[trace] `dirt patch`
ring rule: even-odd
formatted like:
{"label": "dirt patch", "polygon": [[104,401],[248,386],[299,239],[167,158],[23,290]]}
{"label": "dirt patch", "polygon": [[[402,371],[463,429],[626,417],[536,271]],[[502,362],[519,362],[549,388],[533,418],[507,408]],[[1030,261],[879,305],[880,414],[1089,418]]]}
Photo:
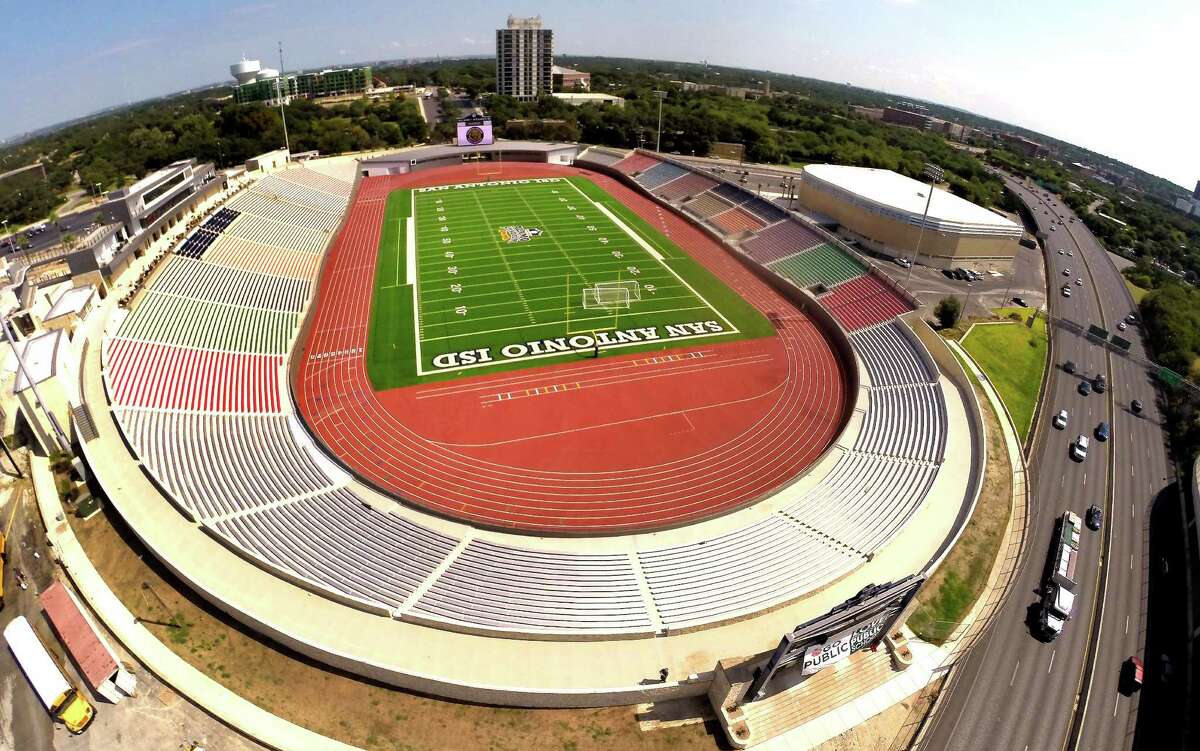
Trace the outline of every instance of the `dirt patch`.
{"label": "dirt patch", "polygon": [[204,602],[162,567],[108,506],[86,522],[69,517],[78,539],[105,581],[121,601],[169,648],[214,679],[264,709],[320,733],[366,749],[393,751],[480,749],[494,751],[538,748],[556,751],[613,751],[617,749],[715,749],[720,729],[713,723],[666,727],[649,732],[640,731],[634,707],[569,710],[510,709],[441,700],[379,685],[327,668],[286,649],[237,624]]}

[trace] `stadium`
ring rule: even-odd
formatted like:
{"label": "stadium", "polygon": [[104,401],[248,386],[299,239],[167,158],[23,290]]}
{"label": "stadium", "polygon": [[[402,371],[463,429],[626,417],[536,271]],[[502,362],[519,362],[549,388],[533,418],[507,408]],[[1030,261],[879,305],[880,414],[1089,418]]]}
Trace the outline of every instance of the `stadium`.
{"label": "stadium", "polygon": [[844,236],[873,251],[896,257],[912,258],[919,253],[919,263],[947,269],[969,263],[973,267],[1004,269],[1010,268],[1023,234],[1022,226],[1004,216],[945,191],[931,190],[928,185],[890,170],[828,164],[806,165],[796,193],[803,206],[833,219]]}
{"label": "stadium", "polygon": [[654,154],[560,144],[501,142],[454,152],[430,146],[370,160],[318,159],[264,174],[212,212],[105,323],[103,341],[83,350],[84,455],[115,508],[162,563],[206,600],[261,634],[324,664],[384,683],[456,699],[519,706],[601,706],[706,694],[722,659],[768,652],[783,634],[877,585],[931,572],[960,535],[980,489],[984,449],[978,405],[965,375],[945,345],[911,314],[917,301],[835,237],[740,186]]}

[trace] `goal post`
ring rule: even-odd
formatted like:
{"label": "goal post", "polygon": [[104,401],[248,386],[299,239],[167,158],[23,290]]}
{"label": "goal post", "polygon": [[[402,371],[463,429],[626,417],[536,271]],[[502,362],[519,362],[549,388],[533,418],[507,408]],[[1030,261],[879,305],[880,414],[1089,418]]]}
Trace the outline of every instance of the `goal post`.
{"label": "goal post", "polygon": [[641,291],[639,283],[635,280],[622,280],[620,281],[597,282],[592,285],[584,287],[582,291],[582,307],[586,310],[601,310],[610,311],[630,308],[633,301],[641,300]]}

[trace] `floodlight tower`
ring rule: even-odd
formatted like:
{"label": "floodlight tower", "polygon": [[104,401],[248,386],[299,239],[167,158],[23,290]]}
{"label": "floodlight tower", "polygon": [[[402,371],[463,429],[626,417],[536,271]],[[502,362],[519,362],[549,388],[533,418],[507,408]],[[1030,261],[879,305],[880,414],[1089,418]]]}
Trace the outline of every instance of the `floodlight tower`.
{"label": "floodlight tower", "polygon": [[944,180],[944,169],[933,163],[925,163],[922,174],[930,180],[925,209],[920,227],[915,251],[906,275],[905,286],[907,287],[913,270],[918,260],[924,232],[935,184]]}
{"label": "floodlight tower", "polygon": [[661,153],[662,112],[663,102],[667,95],[666,91],[655,90],[653,93],[659,100],[658,115],[658,125],[656,139],[656,153]]}
{"label": "floodlight tower", "polygon": [[278,41],[278,46],[280,62],[280,67],[279,74],[276,78],[276,87],[279,98],[279,103],[285,141],[285,149],[288,151],[290,160],[290,141],[288,135],[284,105],[284,100],[281,92],[282,80],[284,73],[284,67],[282,47],[282,42]]}

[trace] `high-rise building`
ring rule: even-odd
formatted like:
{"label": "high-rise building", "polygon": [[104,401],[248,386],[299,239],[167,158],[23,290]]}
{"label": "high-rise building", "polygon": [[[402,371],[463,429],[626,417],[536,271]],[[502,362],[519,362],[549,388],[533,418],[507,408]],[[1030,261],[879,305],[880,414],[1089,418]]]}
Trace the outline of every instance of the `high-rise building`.
{"label": "high-rise building", "polygon": [[496,67],[497,93],[523,100],[536,99],[540,94],[552,92],[552,71],[553,67],[552,30],[542,28],[541,17],[519,18],[510,15],[507,20],[507,28],[496,30]]}

